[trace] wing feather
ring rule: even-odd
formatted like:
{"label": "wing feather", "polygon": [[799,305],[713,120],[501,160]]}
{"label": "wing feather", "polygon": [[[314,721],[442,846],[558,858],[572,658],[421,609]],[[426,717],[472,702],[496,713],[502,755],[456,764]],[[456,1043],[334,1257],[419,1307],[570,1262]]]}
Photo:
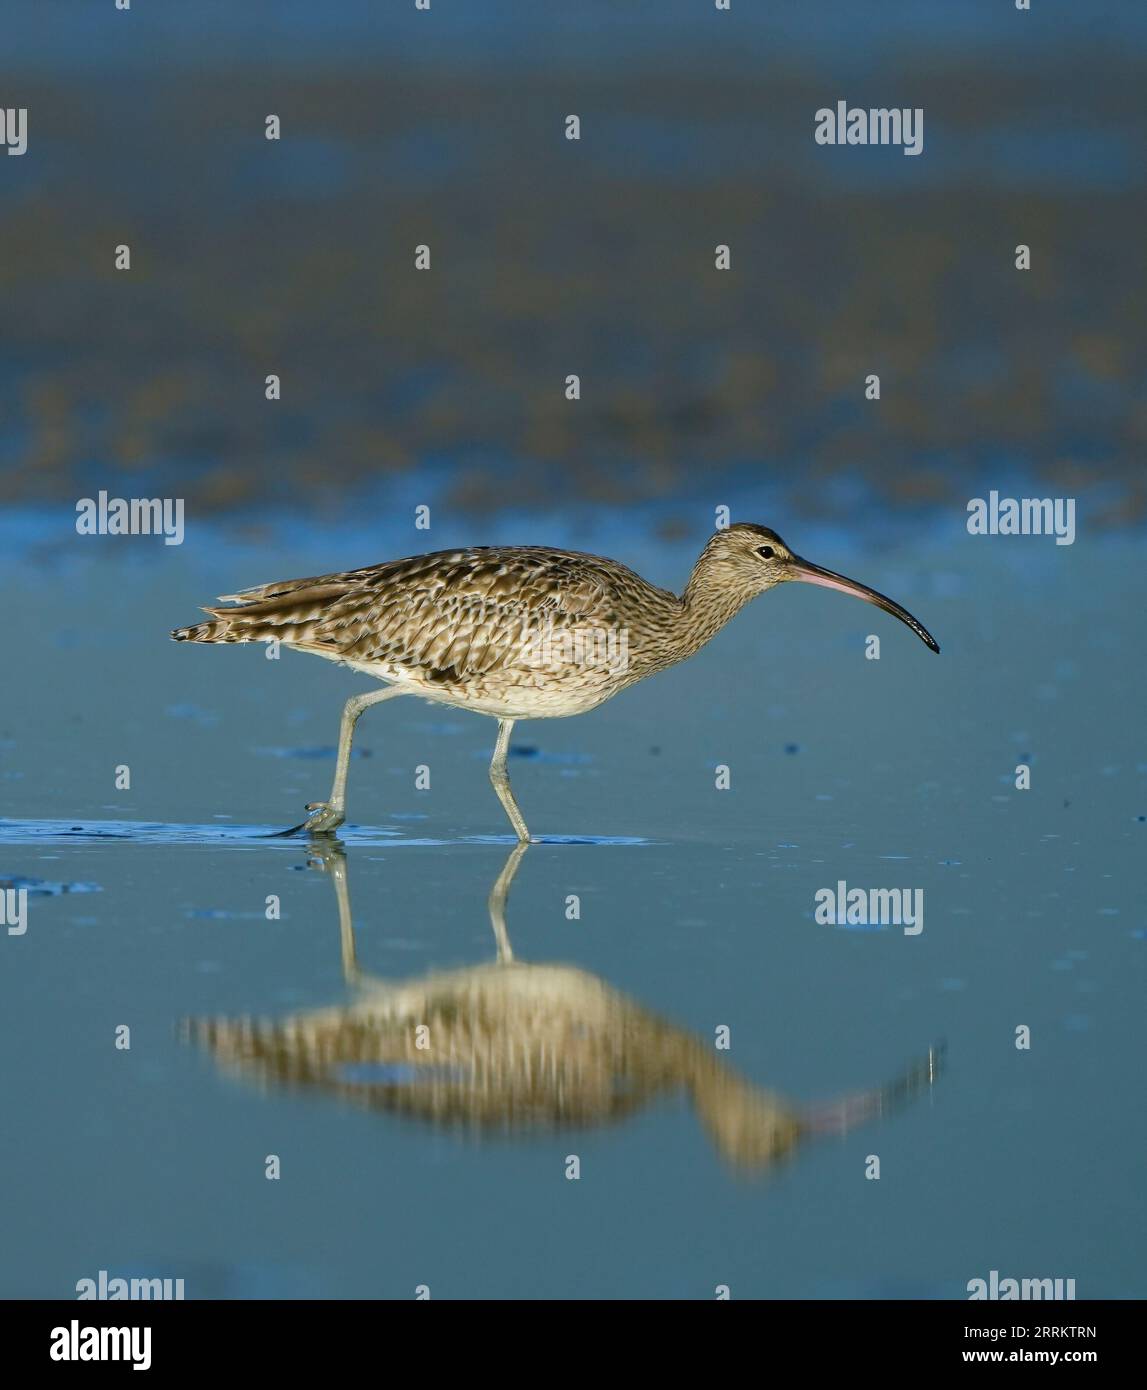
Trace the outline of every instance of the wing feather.
{"label": "wing feather", "polygon": [[546,629],[555,632],[614,619],[630,586],[649,587],[628,569],[598,557],[537,547],[482,547],[417,556],[362,569],[255,586],[220,598],[237,606],[206,610],[237,633],[227,640],[260,640],[279,635],[284,642],[345,660],[403,668],[426,679],[454,682],[512,665],[532,635]]}

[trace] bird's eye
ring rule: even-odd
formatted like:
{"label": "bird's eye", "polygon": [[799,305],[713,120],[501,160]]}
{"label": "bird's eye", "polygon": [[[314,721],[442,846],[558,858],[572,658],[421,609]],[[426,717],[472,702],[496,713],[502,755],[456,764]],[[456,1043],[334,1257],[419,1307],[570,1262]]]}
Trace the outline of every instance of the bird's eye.
{"label": "bird's eye", "polygon": [[757,553],[763,558],[768,559],[774,558],[775,552],[772,547],[767,545],[759,548]]}

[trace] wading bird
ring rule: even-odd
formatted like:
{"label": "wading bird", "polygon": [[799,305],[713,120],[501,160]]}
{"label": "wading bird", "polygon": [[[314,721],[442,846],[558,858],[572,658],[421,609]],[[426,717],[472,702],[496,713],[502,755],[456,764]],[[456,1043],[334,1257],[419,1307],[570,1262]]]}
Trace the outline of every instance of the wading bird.
{"label": "wading bird", "polygon": [[322,656],[386,682],[383,689],[350,697],[343,710],[333,785],[327,802],[307,804],[310,815],[296,830],[329,833],[344,822],[347,774],[355,725],[365,709],[392,696],[410,694],[498,719],[498,730],[490,779],[520,841],[531,838],[512,792],[506,766],[512,726],[519,719],[566,717],[587,712],[634,683],[694,655],[752,598],[786,581],[803,581],[860,597],[903,621],[936,653],[940,647],[926,629],[898,603],[857,582],[812,564],[795,555],[773,530],[740,522],[715,533],[705,546],[681,596],[649,584],[632,570],[608,558],[542,547],[482,547],[438,552],[345,572],[265,584],[220,598],[237,606],[205,609],[214,620],[172,631],[174,640],[207,643],[270,642]]}

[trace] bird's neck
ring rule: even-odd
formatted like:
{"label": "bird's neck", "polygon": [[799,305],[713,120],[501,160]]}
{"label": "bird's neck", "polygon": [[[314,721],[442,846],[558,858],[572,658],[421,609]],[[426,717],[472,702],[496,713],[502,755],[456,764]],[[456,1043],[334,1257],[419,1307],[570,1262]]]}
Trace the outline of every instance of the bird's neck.
{"label": "bird's neck", "polygon": [[751,593],[732,585],[713,572],[704,554],[695,566],[681,598],[681,614],[678,625],[684,656],[692,655],[728,623],[752,597]]}

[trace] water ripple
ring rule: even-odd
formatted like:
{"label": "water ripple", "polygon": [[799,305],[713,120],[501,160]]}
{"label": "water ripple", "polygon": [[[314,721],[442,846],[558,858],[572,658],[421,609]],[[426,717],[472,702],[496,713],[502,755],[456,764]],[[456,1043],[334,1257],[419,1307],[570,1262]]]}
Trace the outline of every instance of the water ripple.
{"label": "water ripple", "polygon": [[[124,842],[150,844],[244,845],[293,849],[308,843],[307,835],[284,835],[281,827],[262,825],[205,825],[120,821],[18,820],[0,818],[0,844],[70,844],[78,842]],[[470,835],[451,838],[407,837],[397,828],[344,825],[335,838],[346,844],[403,847],[443,846],[452,844],[503,845],[516,843],[512,835]],[[651,845],[657,842],[640,837],[553,835],[536,837],[539,844],[630,846]]]}

